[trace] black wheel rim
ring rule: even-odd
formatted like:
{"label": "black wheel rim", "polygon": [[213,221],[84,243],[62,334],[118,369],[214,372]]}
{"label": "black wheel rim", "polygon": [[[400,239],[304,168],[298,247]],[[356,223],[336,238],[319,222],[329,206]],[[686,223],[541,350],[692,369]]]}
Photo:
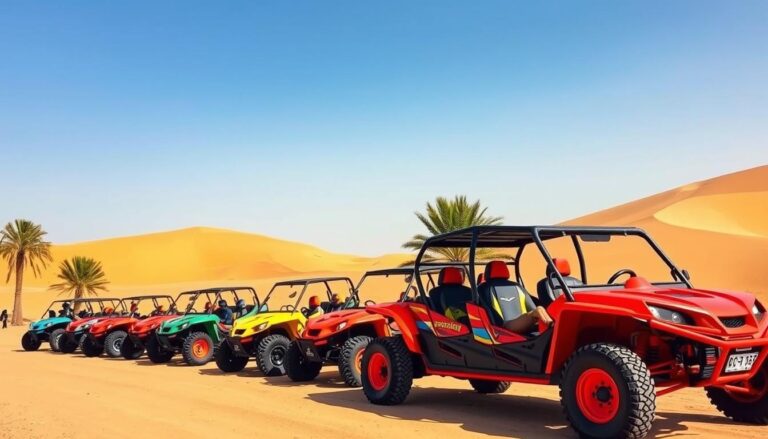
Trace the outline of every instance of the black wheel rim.
{"label": "black wheel rim", "polygon": [[285,350],[286,349],[281,346],[280,346],[273,348],[273,349],[270,355],[272,363],[277,366],[282,366],[284,359],[285,354]]}

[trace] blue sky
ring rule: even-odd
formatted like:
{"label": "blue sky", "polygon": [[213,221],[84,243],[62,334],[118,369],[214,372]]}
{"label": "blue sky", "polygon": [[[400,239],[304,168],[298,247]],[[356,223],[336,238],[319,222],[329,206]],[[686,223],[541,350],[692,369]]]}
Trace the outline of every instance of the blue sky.
{"label": "blue sky", "polygon": [[421,231],[413,212],[438,195],[464,194],[481,200],[509,223],[554,223],[693,181],[768,163],[768,3],[759,1],[518,2],[504,1],[441,1],[105,2],[1,2],[0,7],[0,160],[6,189],[0,197],[0,222],[23,216],[44,224],[54,242],[70,242],[200,225],[230,228],[308,242],[331,250],[371,255],[395,251],[412,234]]}

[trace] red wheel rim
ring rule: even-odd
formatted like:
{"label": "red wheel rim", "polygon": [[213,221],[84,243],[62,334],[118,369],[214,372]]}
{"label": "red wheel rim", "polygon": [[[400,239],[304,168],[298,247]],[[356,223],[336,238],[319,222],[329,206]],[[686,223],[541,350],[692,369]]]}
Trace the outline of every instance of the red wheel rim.
{"label": "red wheel rim", "polygon": [[358,373],[362,370],[362,359],[364,351],[364,349],[360,349],[355,355],[353,364],[355,369]]}
{"label": "red wheel rim", "polygon": [[576,398],[578,406],[581,412],[589,421],[599,424],[605,424],[614,419],[618,412],[620,403],[618,386],[612,377],[606,371],[597,368],[593,368],[585,371],[580,375],[576,384]]}
{"label": "red wheel rim", "polygon": [[193,342],[192,347],[192,351],[193,355],[197,358],[203,358],[208,355],[210,350],[210,346],[206,339],[198,339]]}
{"label": "red wheel rim", "polygon": [[768,373],[766,368],[761,368],[750,380],[742,383],[740,383],[744,388],[748,389],[748,392],[737,392],[726,390],[727,393],[734,399],[743,403],[753,403],[765,397],[766,393],[768,393]]}
{"label": "red wheel rim", "polygon": [[368,364],[367,372],[368,378],[372,388],[377,391],[380,391],[385,389],[389,381],[389,366],[387,357],[383,354],[379,352],[375,352],[371,354]]}

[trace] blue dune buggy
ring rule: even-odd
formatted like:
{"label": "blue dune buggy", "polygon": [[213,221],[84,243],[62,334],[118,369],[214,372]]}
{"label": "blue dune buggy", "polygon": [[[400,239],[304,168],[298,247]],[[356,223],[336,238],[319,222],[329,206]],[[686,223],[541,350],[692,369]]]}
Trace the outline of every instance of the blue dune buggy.
{"label": "blue dune buggy", "polygon": [[53,301],[39,320],[31,322],[28,331],[22,336],[21,343],[24,350],[29,351],[36,351],[44,341],[49,341],[52,350],[58,350],[58,339],[62,335],[67,325],[73,320],[72,309],[74,299]]}

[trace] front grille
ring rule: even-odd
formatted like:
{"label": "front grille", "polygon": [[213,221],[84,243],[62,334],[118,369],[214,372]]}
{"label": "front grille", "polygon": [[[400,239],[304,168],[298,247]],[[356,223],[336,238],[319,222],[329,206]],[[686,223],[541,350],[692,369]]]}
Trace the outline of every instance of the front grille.
{"label": "front grille", "polygon": [[745,325],[745,318],[742,316],[738,317],[724,317],[720,319],[724,326],[731,328],[737,328],[741,327]]}
{"label": "front grille", "polygon": [[321,331],[317,329],[313,329],[308,331],[308,335],[314,337],[318,336],[320,332]]}
{"label": "front grille", "polygon": [[235,330],[235,335],[242,335],[245,331],[245,329],[239,329]]}

